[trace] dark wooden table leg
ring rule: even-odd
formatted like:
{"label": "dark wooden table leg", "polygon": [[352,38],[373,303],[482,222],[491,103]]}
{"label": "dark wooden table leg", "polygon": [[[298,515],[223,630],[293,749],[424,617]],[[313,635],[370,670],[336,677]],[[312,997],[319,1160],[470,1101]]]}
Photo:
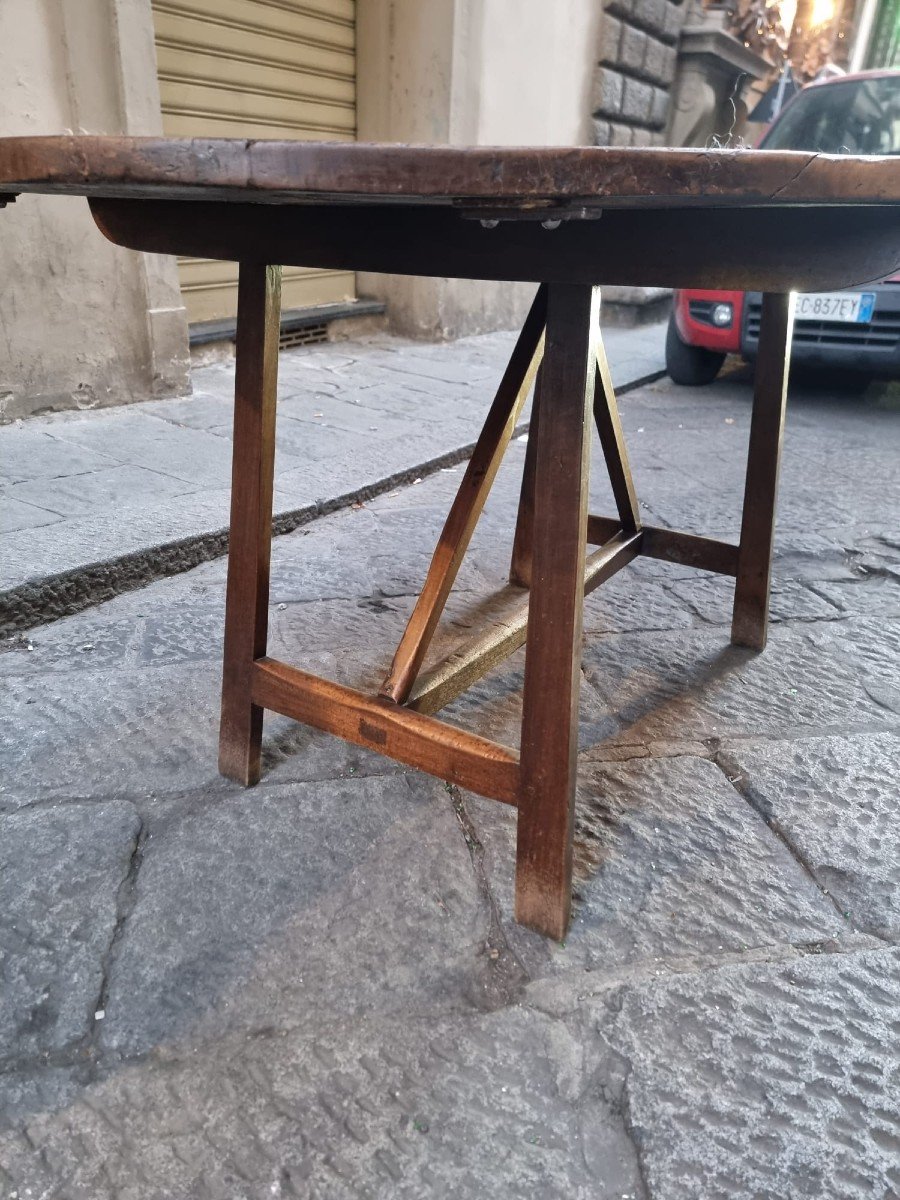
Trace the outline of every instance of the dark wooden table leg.
{"label": "dark wooden table leg", "polygon": [[786,405],[794,310],[794,294],[763,294],[760,333],[755,373],[755,380],[731,639],[734,644],[763,650],[767,641],[770,585],[778,481]]}
{"label": "dark wooden table leg", "polygon": [[585,285],[551,284],[549,290],[545,355],[542,367],[540,416],[535,453],[532,571],[527,633],[522,729],[516,888],[516,920],[547,935],[561,940],[568,927],[571,904],[572,847],[576,767],[591,414],[595,376],[599,292]]}
{"label": "dark wooden table leg", "polygon": [[236,368],[232,487],[219,756],[219,771],[225,776],[247,786],[259,780],[263,710],[250,702],[252,662],[266,653],[267,634],[281,279],[281,268],[246,262],[240,264],[236,349]]}

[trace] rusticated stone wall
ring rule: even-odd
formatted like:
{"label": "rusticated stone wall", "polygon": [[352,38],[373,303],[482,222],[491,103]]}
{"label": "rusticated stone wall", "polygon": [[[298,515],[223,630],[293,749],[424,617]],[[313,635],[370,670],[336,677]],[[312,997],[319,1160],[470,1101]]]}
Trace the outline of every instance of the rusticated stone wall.
{"label": "rusticated stone wall", "polygon": [[600,35],[600,56],[595,78],[592,107],[595,145],[644,146],[663,144],[670,100],[670,90],[676,71],[677,44],[688,6],[680,0],[609,0],[604,9]]}

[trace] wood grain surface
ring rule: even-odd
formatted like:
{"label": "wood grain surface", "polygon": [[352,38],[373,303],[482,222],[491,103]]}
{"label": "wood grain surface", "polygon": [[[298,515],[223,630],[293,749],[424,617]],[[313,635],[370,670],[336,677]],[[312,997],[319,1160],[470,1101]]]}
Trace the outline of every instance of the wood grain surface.
{"label": "wood grain surface", "polygon": [[765,649],[767,639],[776,508],[781,455],[787,400],[795,301],[792,295],[766,294],[763,298],[758,350],[754,376],[754,391],[732,625],[732,643],[759,650]]}
{"label": "wood grain surface", "polygon": [[212,190],[229,197],[272,201],[330,197],[443,202],[496,201],[518,205],[562,205],[671,207],[685,205],[882,204],[900,200],[900,159],[889,157],[832,156],[798,151],[584,147],[458,147],[231,139],[178,139],[81,136],[0,138],[0,191],[32,191],[114,196],[208,196]]}
{"label": "wood grain surface", "polygon": [[572,846],[575,794],[587,510],[590,454],[590,431],[597,358],[599,295],[597,289],[576,285],[550,286],[541,385],[541,413],[537,438],[532,541],[532,565],[527,628],[522,719],[515,912],[517,921],[556,939],[565,937],[571,906]]}
{"label": "wood grain surface", "polygon": [[546,289],[542,287],[535,298],[509,362],[442,531],[420,595],[393,659],[389,673],[381,688],[381,694],[399,703],[407,700],[425,656],[474,531],[539,366],[542,353],[546,306]]}
{"label": "wood grain surface", "polygon": [[281,268],[243,262],[240,267],[236,359],[232,480],[219,756],[220,773],[246,786],[259,781],[263,710],[250,700],[250,679],[254,660],[265,654],[267,643],[270,559],[274,465],[281,280]]}
{"label": "wood grain surface", "polygon": [[426,772],[477,793],[516,806],[519,784],[518,756],[514,750],[426,715],[321,678],[264,656],[252,666],[252,698],[259,707],[277,712]]}

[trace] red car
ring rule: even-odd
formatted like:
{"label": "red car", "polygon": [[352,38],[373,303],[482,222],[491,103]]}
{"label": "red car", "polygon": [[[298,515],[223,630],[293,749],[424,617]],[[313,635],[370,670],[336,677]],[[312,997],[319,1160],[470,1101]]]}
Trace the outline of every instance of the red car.
{"label": "red car", "polygon": [[[859,154],[900,155],[900,71],[882,70],[841,77],[805,87],[784,108],[760,141],[760,148]],[[798,295],[791,363],[816,368],[826,367],[855,373],[864,381],[871,378],[900,378],[900,273],[878,282],[840,292]],[[739,354],[751,362],[756,358],[762,296],[758,293],[676,290],[666,341],[666,369],[675,383],[693,385],[712,382],[728,354]]]}

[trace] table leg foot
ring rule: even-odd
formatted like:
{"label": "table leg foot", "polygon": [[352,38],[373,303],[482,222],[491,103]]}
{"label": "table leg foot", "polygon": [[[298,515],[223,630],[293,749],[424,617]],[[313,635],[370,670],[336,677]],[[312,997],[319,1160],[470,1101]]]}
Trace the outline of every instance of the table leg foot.
{"label": "table leg foot", "polygon": [[544,934],[562,940],[570,918],[584,571],[592,404],[595,379],[599,292],[585,285],[554,284],[549,287],[545,355],[542,368],[540,417],[535,450],[530,607],[527,631],[518,813],[516,895],[516,920]]}
{"label": "table leg foot", "polygon": [[239,279],[231,515],[226,603],[219,769],[222,775],[246,786],[259,781],[263,710],[251,703],[251,676],[254,661],[266,653],[272,512],[281,268],[242,262]]}
{"label": "table leg foot", "polygon": [[218,760],[218,770],[221,775],[245,787],[258,784],[261,773],[261,751],[263,710],[254,705],[248,703],[243,706],[243,712],[228,711],[223,707]]}
{"label": "table leg foot", "polygon": [[767,643],[770,589],[777,492],[787,395],[794,308],[794,295],[766,293],[763,297],[759,344],[755,375],[754,393],[731,637],[732,643],[761,651]]}

